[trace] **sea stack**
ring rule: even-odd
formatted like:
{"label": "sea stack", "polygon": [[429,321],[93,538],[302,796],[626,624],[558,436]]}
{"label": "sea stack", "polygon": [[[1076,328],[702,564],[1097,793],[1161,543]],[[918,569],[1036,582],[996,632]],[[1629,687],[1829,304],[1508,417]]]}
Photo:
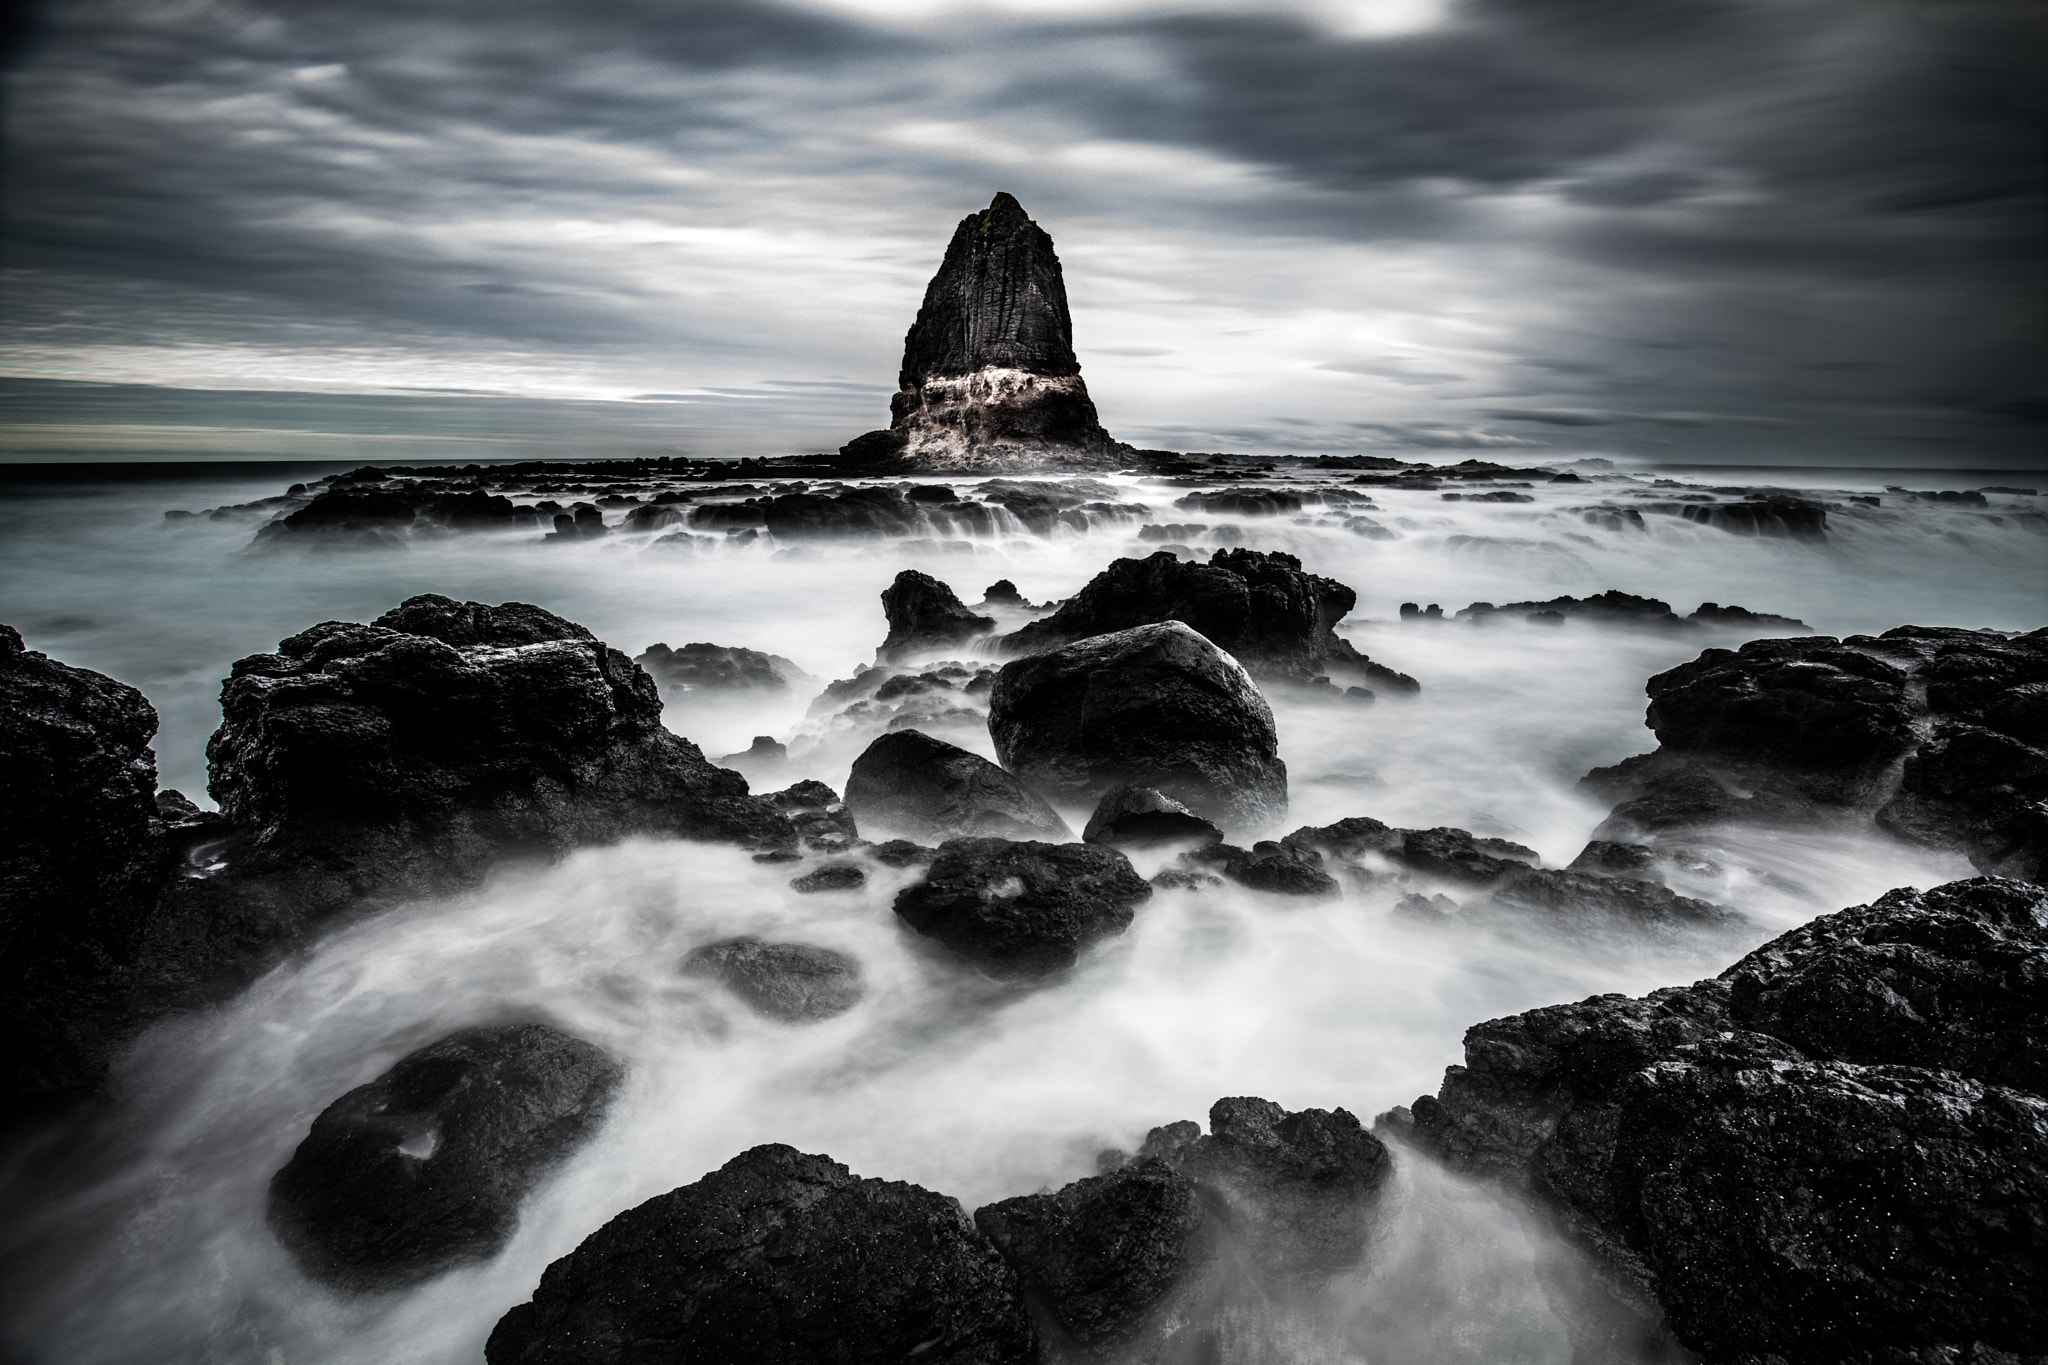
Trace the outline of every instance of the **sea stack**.
{"label": "sea stack", "polygon": [[1072,327],[1060,264],[1051,239],[1011,194],[998,192],[988,209],[961,220],[908,335],[889,429],[865,434],[841,448],[841,455],[903,471],[1012,472],[1045,469],[1110,469],[1134,462],[1138,452],[1106,435],[1088,395],[1072,345]]}

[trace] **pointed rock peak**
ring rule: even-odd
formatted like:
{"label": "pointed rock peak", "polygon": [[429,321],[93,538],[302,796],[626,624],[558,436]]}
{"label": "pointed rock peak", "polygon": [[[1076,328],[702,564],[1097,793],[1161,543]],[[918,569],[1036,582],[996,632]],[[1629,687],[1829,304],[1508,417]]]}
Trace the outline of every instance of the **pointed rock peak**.
{"label": "pointed rock peak", "polygon": [[1007,235],[1016,231],[1018,227],[1032,225],[1032,220],[1017,199],[1007,191],[999,191],[981,216],[981,231],[984,236]]}

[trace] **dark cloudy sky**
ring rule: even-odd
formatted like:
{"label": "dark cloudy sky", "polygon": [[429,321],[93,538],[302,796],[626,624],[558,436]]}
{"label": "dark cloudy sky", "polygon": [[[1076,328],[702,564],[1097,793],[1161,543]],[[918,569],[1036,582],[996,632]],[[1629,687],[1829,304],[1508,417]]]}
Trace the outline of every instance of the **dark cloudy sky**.
{"label": "dark cloudy sky", "polygon": [[1111,431],[1141,443],[1197,449],[1618,450],[1683,457],[1996,464],[2039,442],[2043,204],[2039,4],[1850,0],[1196,0],[63,0],[39,8],[8,69],[1,376],[0,455],[105,448],[322,453],[332,433],[670,444],[679,449],[819,449],[884,421],[903,334],[955,220],[1007,188],[1052,232],[1064,260],[1085,374]]}

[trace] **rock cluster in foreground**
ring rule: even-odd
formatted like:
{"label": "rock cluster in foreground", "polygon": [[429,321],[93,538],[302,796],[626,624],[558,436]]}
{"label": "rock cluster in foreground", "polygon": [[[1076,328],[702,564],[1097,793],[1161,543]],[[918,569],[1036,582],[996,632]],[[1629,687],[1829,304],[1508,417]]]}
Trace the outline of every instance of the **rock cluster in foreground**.
{"label": "rock cluster in foreground", "polygon": [[1389,1121],[1454,1167],[1497,1175],[1561,1215],[1642,1300],[1660,1303],[1679,1339],[1710,1360],[1779,1360],[1791,1365],[2036,1358],[2048,1333],[2048,902],[2048,892],[2013,880],[1983,877],[1922,892],[1906,889],[1814,921],[1759,948],[1715,979],[1634,999],[1609,995],[1479,1024],[1466,1034],[1466,1064],[1449,1069],[1440,1092]]}

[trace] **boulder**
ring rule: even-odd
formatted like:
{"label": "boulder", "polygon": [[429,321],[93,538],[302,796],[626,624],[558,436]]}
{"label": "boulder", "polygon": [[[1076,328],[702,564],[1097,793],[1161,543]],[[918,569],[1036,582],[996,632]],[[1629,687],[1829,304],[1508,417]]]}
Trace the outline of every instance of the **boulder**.
{"label": "boulder", "polygon": [[431,1277],[459,1264],[489,1259],[502,1248],[516,1227],[521,1202],[533,1186],[595,1132],[624,1073],[596,1047],[541,1024],[519,1024],[463,1030],[406,1056],[380,1077],[341,1096],[314,1120],[311,1131],[269,1185],[268,1224],[310,1276],[350,1290],[393,1289]]}
{"label": "boulder", "polygon": [[1008,193],[998,193],[986,210],[961,220],[906,339],[890,429],[868,433],[842,447],[841,456],[903,471],[1026,471],[1044,468],[1115,469],[1137,454],[1106,435],[1080,374],[1060,264],[1050,238]]}
{"label": "boulder", "polygon": [[1627,1288],[1662,1306],[1679,1341],[1710,1359],[1777,1359],[1792,1364],[2006,1358],[2035,1350],[2048,1332],[2048,1124],[2041,1021],[2048,1012],[2048,891],[2015,880],[1982,877],[1921,892],[1908,889],[1809,923],[1757,949],[1715,979],[1634,999],[1608,995],[1480,1024],[1466,1034],[1466,1065],[1449,1068],[1440,1092],[1387,1119],[1456,1168],[1491,1175],[1557,1213]]}
{"label": "boulder", "polygon": [[975,1224],[1017,1271],[1025,1292],[1068,1340],[1088,1351],[1129,1343],[1168,1302],[1203,1271],[1214,1252],[1214,1236],[1193,1180],[1157,1157],[1137,1160],[1109,1173],[1073,1182],[1059,1190],[1004,1200],[975,1211]]}
{"label": "boulder", "polygon": [[1222,842],[1223,833],[1215,824],[1195,814],[1185,806],[1153,788],[1124,783],[1105,792],[1088,821],[1082,837],[1084,842],[1126,848],[1190,842],[1209,844]]}
{"label": "boulder", "polygon": [[1136,906],[1151,895],[1151,889],[1119,851],[1098,846],[977,838],[949,840],[942,844],[923,881],[904,888],[895,901],[895,913],[909,925],[996,977],[1038,977],[1073,967],[1084,947],[1128,928]]}
{"label": "boulder", "polygon": [[973,753],[911,728],[879,736],[854,762],[847,784],[847,802],[861,823],[916,839],[980,836],[1065,841],[1072,833],[1055,811],[1008,772]]}
{"label": "boulder", "polygon": [[1207,564],[1185,562],[1165,550],[1143,559],[1118,559],[1048,617],[1029,623],[997,641],[1005,653],[1034,654],[1095,636],[1168,621],[1180,621],[1234,657],[1257,678],[1302,681],[1347,669],[1400,692],[1418,690],[1413,680],[1373,664],[1334,633],[1333,626],[1355,606],[1356,594],[1342,583],[1305,573],[1294,555],[1220,548]]}
{"label": "boulder", "polygon": [[1286,844],[1270,840],[1258,842],[1249,850],[1220,842],[1184,856],[1186,862],[1216,867],[1227,878],[1251,889],[1285,895],[1321,898],[1334,897],[1341,893],[1339,882],[1326,871],[1320,852],[1300,844]]}
{"label": "boulder", "polygon": [[1113,786],[1132,783],[1153,787],[1226,828],[1255,828],[1281,817],[1286,807],[1286,766],[1280,761],[1271,711],[1242,665],[1183,623],[1166,622],[1100,636],[1009,663],[999,672],[991,696],[990,732],[1003,766],[1052,799],[1091,804]]}
{"label": "boulder", "polygon": [[702,945],[685,956],[681,968],[685,975],[714,978],[756,1012],[773,1019],[797,1022],[833,1017],[854,1007],[865,991],[859,960],[835,950],[799,943],[771,943],[746,935]]}
{"label": "boulder", "polygon": [[653,644],[633,660],[649,673],[664,699],[672,702],[693,694],[788,694],[793,684],[807,680],[807,675],[789,659],[749,649],[694,641],[674,650],[663,643]]}
{"label": "boulder", "polygon": [[866,871],[857,864],[844,862],[827,864],[790,880],[790,886],[801,894],[814,894],[839,891],[858,891],[866,886]]}
{"label": "boulder", "polygon": [[859,840],[857,825],[852,811],[829,786],[813,779],[806,779],[780,791],[764,794],[760,800],[783,816],[803,846],[813,852],[834,853],[850,850]]}
{"label": "boulder", "polygon": [[887,663],[952,649],[994,628],[994,619],[968,611],[949,586],[922,572],[904,569],[881,595],[889,630],[884,642],[877,652],[877,661]]}
{"label": "boulder", "polygon": [[879,1365],[912,1359],[937,1365],[1028,1365],[1036,1346],[1014,1273],[949,1198],[910,1184],[859,1178],[831,1159],[772,1143],[743,1153],[703,1178],[618,1215],[546,1271],[530,1302],[509,1310],[485,1346],[488,1365],[607,1365],[644,1358],[719,1362],[724,1365]]}

